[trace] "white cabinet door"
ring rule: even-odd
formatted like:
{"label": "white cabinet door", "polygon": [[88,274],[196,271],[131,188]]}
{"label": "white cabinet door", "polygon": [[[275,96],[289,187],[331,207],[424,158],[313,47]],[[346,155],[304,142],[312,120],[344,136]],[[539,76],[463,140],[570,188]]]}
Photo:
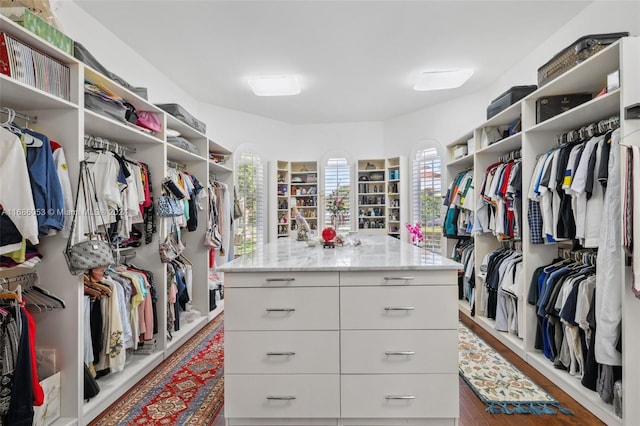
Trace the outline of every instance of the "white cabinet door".
{"label": "white cabinet door", "polygon": [[457,276],[457,271],[453,270],[433,270],[429,271],[404,270],[400,271],[382,271],[360,272],[345,272],[340,274],[340,286],[396,286],[419,285],[447,285],[455,281]]}
{"label": "white cabinet door", "polygon": [[339,374],[340,370],[339,359],[339,331],[227,331],[225,335],[225,373],[232,374]]}
{"label": "white cabinet door", "polygon": [[[276,287],[306,287],[313,286],[317,287],[330,286],[338,286],[339,282],[339,272],[286,272],[282,272],[246,273],[225,273],[225,288],[236,287],[263,287],[267,288]],[[307,249],[304,245],[301,249]],[[302,267],[303,265],[291,265]]]}
{"label": "white cabinet door", "polygon": [[343,374],[443,373],[458,374],[458,336],[456,330],[342,330],[341,335],[341,370]]}
{"label": "white cabinet door", "polygon": [[230,288],[225,291],[225,330],[338,330],[339,326],[338,287],[306,287],[304,288]]}
{"label": "white cabinet door", "polygon": [[457,288],[453,286],[418,286],[388,287],[340,287],[340,320],[342,329],[457,329]]}
{"label": "white cabinet door", "polygon": [[428,417],[433,418],[458,417],[459,413],[459,378],[458,374],[413,374],[409,375],[341,375],[341,395],[342,417],[349,418],[412,418]]}
{"label": "white cabinet door", "polygon": [[225,418],[336,418],[340,416],[340,375],[331,375],[317,374],[310,375],[225,375]]}

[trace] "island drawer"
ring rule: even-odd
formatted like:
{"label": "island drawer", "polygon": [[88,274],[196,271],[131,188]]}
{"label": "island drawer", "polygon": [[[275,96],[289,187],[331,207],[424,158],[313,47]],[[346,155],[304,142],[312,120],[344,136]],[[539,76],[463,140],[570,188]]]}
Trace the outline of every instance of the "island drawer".
{"label": "island drawer", "polygon": [[457,287],[451,286],[415,286],[389,287],[378,286],[374,287],[340,287],[340,323],[341,329],[457,329],[458,314],[457,305]]}
{"label": "island drawer", "polygon": [[373,271],[351,272],[342,272],[340,275],[340,286],[401,286],[424,285],[446,285],[457,281],[457,270],[396,270],[394,271]]}
{"label": "island drawer", "polygon": [[230,288],[225,290],[225,330],[339,330],[339,292],[338,287],[306,287],[304,288]]}
{"label": "island drawer", "polygon": [[276,287],[314,287],[335,286],[339,285],[339,272],[246,272],[241,273],[235,272],[227,272],[225,275],[225,288],[234,287],[263,287],[267,288]]}
{"label": "island drawer", "polygon": [[227,331],[225,335],[225,372],[229,374],[339,374],[340,370],[339,357],[339,331],[334,331]]}
{"label": "island drawer", "polygon": [[343,418],[444,418],[459,417],[459,397],[458,393],[459,379],[458,374],[413,374],[385,375],[341,375],[341,402]]}
{"label": "island drawer", "polygon": [[343,330],[341,334],[341,370],[343,374],[369,374],[444,373],[458,374],[458,361],[458,337],[457,330]]}
{"label": "island drawer", "polygon": [[236,375],[230,374],[225,376],[225,418],[323,418],[340,417],[340,376],[336,374],[290,375]]}

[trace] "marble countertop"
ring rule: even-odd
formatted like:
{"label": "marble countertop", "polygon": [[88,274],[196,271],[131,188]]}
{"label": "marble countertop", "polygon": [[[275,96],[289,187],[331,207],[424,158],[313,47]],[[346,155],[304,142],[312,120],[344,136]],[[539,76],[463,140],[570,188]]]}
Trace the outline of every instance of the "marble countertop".
{"label": "marble countertop", "polygon": [[306,242],[300,242],[292,238],[283,238],[265,245],[252,254],[240,257],[218,267],[219,272],[257,272],[280,271],[359,271],[382,270],[444,270],[461,269],[462,265],[439,255],[388,236],[371,236],[361,237],[362,245],[354,247],[323,248],[320,244],[313,247],[308,246]]}

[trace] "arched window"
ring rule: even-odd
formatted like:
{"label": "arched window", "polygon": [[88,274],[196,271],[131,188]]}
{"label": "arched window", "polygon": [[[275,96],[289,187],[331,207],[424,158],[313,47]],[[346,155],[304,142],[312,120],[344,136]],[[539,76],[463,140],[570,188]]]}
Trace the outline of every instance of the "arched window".
{"label": "arched window", "polygon": [[419,222],[422,226],[422,230],[424,237],[424,247],[435,252],[440,252],[441,248],[442,224],[443,224],[441,212],[442,212],[441,173],[441,158],[436,148],[430,147],[418,151],[413,162],[413,183],[412,188],[413,194],[413,206],[412,210],[414,222]]}
{"label": "arched window", "polygon": [[264,185],[264,180],[263,165],[258,154],[245,152],[240,155],[236,165],[237,189],[237,194],[243,213],[243,215],[234,222],[235,226],[234,248],[236,256],[247,254],[255,251],[257,247],[263,245],[265,200],[264,197],[265,190]]}
{"label": "arched window", "polygon": [[350,207],[351,177],[350,167],[347,158],[329,158],[324,169],[324,193],[325,197],[324,210],[324,226],[334,226],[338,232],[348,232],[351,228],[351,209]]}

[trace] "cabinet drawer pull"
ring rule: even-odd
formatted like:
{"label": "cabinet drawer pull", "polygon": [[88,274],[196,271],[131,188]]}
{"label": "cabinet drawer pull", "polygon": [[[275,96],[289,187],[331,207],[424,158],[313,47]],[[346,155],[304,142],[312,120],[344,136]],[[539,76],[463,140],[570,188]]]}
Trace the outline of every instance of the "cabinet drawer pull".
{"label": "cabinet drawer pull", "polygon": [[415,395],[385,395],[385,399],[390,400],[406,400],[415,399]]}
{"label": "cabinet drawer pull", "polygon": [[268,283],[277,282],[290,282],[295,281],[295,278],[288,278],[284,277],[286,278],[266,278],[266,282]]}
{"label": "cabinet drawer pull", "polygon": [[407,307],[384,307],[385,311],[408,311],[415,310],[415,307],[409,306],[405,306]]}
{"label": "cabinet drawer pull", "polygon": [[412,280],[415,278],[412,276],[406,276],[402,277],[384,277],[384,280],[387,281],[407,281]]}
{"label": "cabinet drawer pull", "polygon": [[266,311],[269,312],[295,312],[295,308],[266,308]]}
{"label": "cabinet drawer pull", "polygon": [[267,400],[295,400],[296,398],[295,396],[287,395],[280,395],[282,396],[276,395],[269,395],[268,397],[267,395]]}
{"label": "cabinet drawer pull", "polygon": [[293,352],[289,351],[290,352],[267,352],[267,356],[292,356],[296,354],[297,353]]}
{"label": "cabinet drawer pull", "polygon": [[415,355],[415,351],[385,351],[385,355],[390,356],[408,356]]}

